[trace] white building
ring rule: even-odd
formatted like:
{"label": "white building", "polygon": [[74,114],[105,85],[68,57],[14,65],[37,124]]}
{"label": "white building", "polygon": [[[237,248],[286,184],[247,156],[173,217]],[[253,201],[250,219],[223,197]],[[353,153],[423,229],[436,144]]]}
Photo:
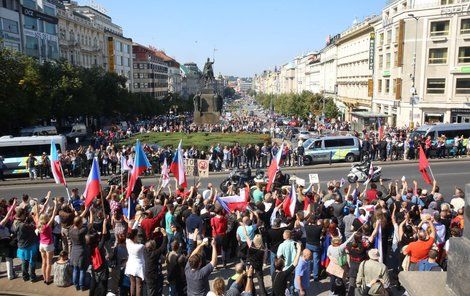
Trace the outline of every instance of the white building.
{"label": "white building", "polygon": [[382,19],[376,26],[376,33],[378,37],[376,55],[376,73],[374,80],[376,86],[374,92],[374,110],[391,115],[392,119],[390,123],[405,126],[412,122],[416,124],[423,124],[427,122],[470,122],[470,8],[468,1],[460,0],[453,1],[423,0],[417,0],[410,3],[404,0],[397,0],[385,7],[382,13]]}
{"label": "white building", "polygon": [[320,67],[320,72],[319,76],[320,80],[320,91],[325,95],[323,96],[328,97],[336,99],[337,94],[337,49],[336,42],[339,38],[339,34],[333,37],[329,38],[326,47],[321,50],[319,63]]}
{"label": "white building", "polygon": [[104,52],[104,27],[94,22],[94,20],[76,10],[77,6],[77,2],[71,1],[58,6],[59,30],[59,42],[61,58],[65,59],[73,65],[75,65],[87,68],[103,66]]}
{"label": "white building", "polygon": [[341,33],[341,37],[336,41],[337,49],[337,73],[338,95],[337,105],[344,114],[346,120],[351,120],[350,114],[354,111],[370,111],[371,107],[373,63],[369,59],[370,53],[374,53],[375,32],[373,24],[381,19],[372,15],[361,22],[353,24],[350,28]]}

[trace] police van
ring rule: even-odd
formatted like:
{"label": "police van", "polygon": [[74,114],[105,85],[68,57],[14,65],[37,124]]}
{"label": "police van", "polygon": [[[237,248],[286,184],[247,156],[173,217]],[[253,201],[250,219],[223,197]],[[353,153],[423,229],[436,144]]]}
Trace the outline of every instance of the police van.
{"label": "police van", "polygon": [[360,159],[360,142],[358,138],[353,136],[325,136],[327,137],[313,138],[306,140],[303,145],[305,150],[304,157],[304,164],[308,165],[310,164],[336,162],[342,161],[353,162]]}

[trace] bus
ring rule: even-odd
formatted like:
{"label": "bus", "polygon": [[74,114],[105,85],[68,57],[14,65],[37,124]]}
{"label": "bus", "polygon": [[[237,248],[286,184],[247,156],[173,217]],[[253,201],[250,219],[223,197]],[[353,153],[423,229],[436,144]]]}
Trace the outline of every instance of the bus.
{"label": "bus", "polygon": [[440,136],[445,135],[447,139],[448,145],[453,144],[454,139],[457,135],[458,137],[462,136],[466,138],[470,137],[470,123],[453,123],[449,124],[424,125],[416,129],[412,134],[412,136],[422,136],[426,137],[430,136],[432,141],[436,141]]}
{"label": "bus", "polygon": [[65,153],[66,149],[66,137],[61,135],[56,135],[54,136],[42,136],[20,137],[4,136],[0,137],[0,156],[3,156],[5,166],[4,175],[12,175],[27,174],[26,163],[28,156],[31,152],[38,160],[44,151],[48,156],[50,153],[50,144],[53,139],[59,152]]}

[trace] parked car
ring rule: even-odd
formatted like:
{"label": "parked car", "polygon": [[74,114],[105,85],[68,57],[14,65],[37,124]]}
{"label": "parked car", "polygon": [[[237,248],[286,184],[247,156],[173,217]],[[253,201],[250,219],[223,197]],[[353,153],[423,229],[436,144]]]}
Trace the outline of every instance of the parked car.
{"label": "parked car", "polygon": [[66,136],[69,139],[73,139],[78,138],[79,140],[83,140],[87,135],[87,129],[85,124],[74,124],[72,127],[72,128],[71,132],[67,133]]}
{"label": "parked car", "polygon": [[52,135],[56,135],[58,134],[57,130],[55,126],[34,126],[32,127],[24,128],[20,130],[20,136],[24,137],[45,135],[43,136]]}

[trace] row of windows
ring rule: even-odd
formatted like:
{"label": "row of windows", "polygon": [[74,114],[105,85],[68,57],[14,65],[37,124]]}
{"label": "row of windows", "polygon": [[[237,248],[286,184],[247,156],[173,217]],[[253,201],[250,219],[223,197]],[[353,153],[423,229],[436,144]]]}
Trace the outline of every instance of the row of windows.
{"label": "row of windows", "polygon": [[[444,37],[449,35],[450,33],[450,20],[443,20],[441,21],[437,21],[431,22],[429,36],[432,37]],[[470,34],[470,18],[465,18],[467,19],[461,19],[460,24],[459,33],[462,35]]]}
{"label": "row of windows", "polygon": [[[429,51],[428,63],[431,64],[446,64],[448,59],[448,48],[430,48]],[[466,46],[464,47],[459,47],[458,54],[458,58],[457,62],[460,64],[465,63],[470,63],[470,47]]]}
{"label": "row of windows", "polygon": [[[441,94],[445,93],[446,82],[446,78],[428,78],[427,81],[426,86],[426,90],[427,94]],[[458,94],[470,94],[470,78],[457,78],[456,81],[455,93]]]}
{"label": "row of windows", "polygon": [[166,75],[150,73],[134,73],[133,77],[137,79],[146,79],[144,78],[153,79],[160,79],[165,80],[169,77]]}
{"label": "row of windows", "polygon": [[57,33],[57,29],[56,31],[57,26],[54,24],[49,23],[45,21],[38,20],[38,19],[27,16],[24,16],[24,28],[41,32],[44,32],[52,35],[56,35]]}
{"label": "row of windows", "polygon": [[149,63],[134,63],[133,66],[134,69],[153,69],[159,71],[157,72],[166,73],[168,72],[168,68],[163,66],[153,64]]}
{"label": "row of windows", "polygon": [[39,40],[37,38],[29,36],[25,36],[25,53],[30,56],[51,59],[58,59],[59,55],[58,46],[57,42],[53,41]]}
{"label": "row of windows", "polygon": [[125,44],[117,40],[116,39],[115,44],[116,50],[119,52],[127,53],[131,53],[131,45],[127,44]]}
{"label": "row of windows", "polygon": [[144,88],[142,89],[151,88],[168,87],[168,83],[139,83],[135,82],[134,85],[134,87],[135,89]]}
{"label": "row of windows", "polygon": [[0,18],[0,29],[6,32],[18,34],[19,32],[18,22],[11,20],[3,18]]}
{"label": "row of windows", "polygon": [[[428,78],[426,82],[426,94],[444,94],[446,85],[446,78]],[[456,81],[455,94],[470,94],[470,78],[457,78]],[[389,94],[392,88],[391,83],[391,79],[379,79],[377,83],[378,85],[378,93],[382,93]],[[396,91],[397,80],[395,78],[393,82],[395,86],[393,88],[393,93],[397,92]]]}

